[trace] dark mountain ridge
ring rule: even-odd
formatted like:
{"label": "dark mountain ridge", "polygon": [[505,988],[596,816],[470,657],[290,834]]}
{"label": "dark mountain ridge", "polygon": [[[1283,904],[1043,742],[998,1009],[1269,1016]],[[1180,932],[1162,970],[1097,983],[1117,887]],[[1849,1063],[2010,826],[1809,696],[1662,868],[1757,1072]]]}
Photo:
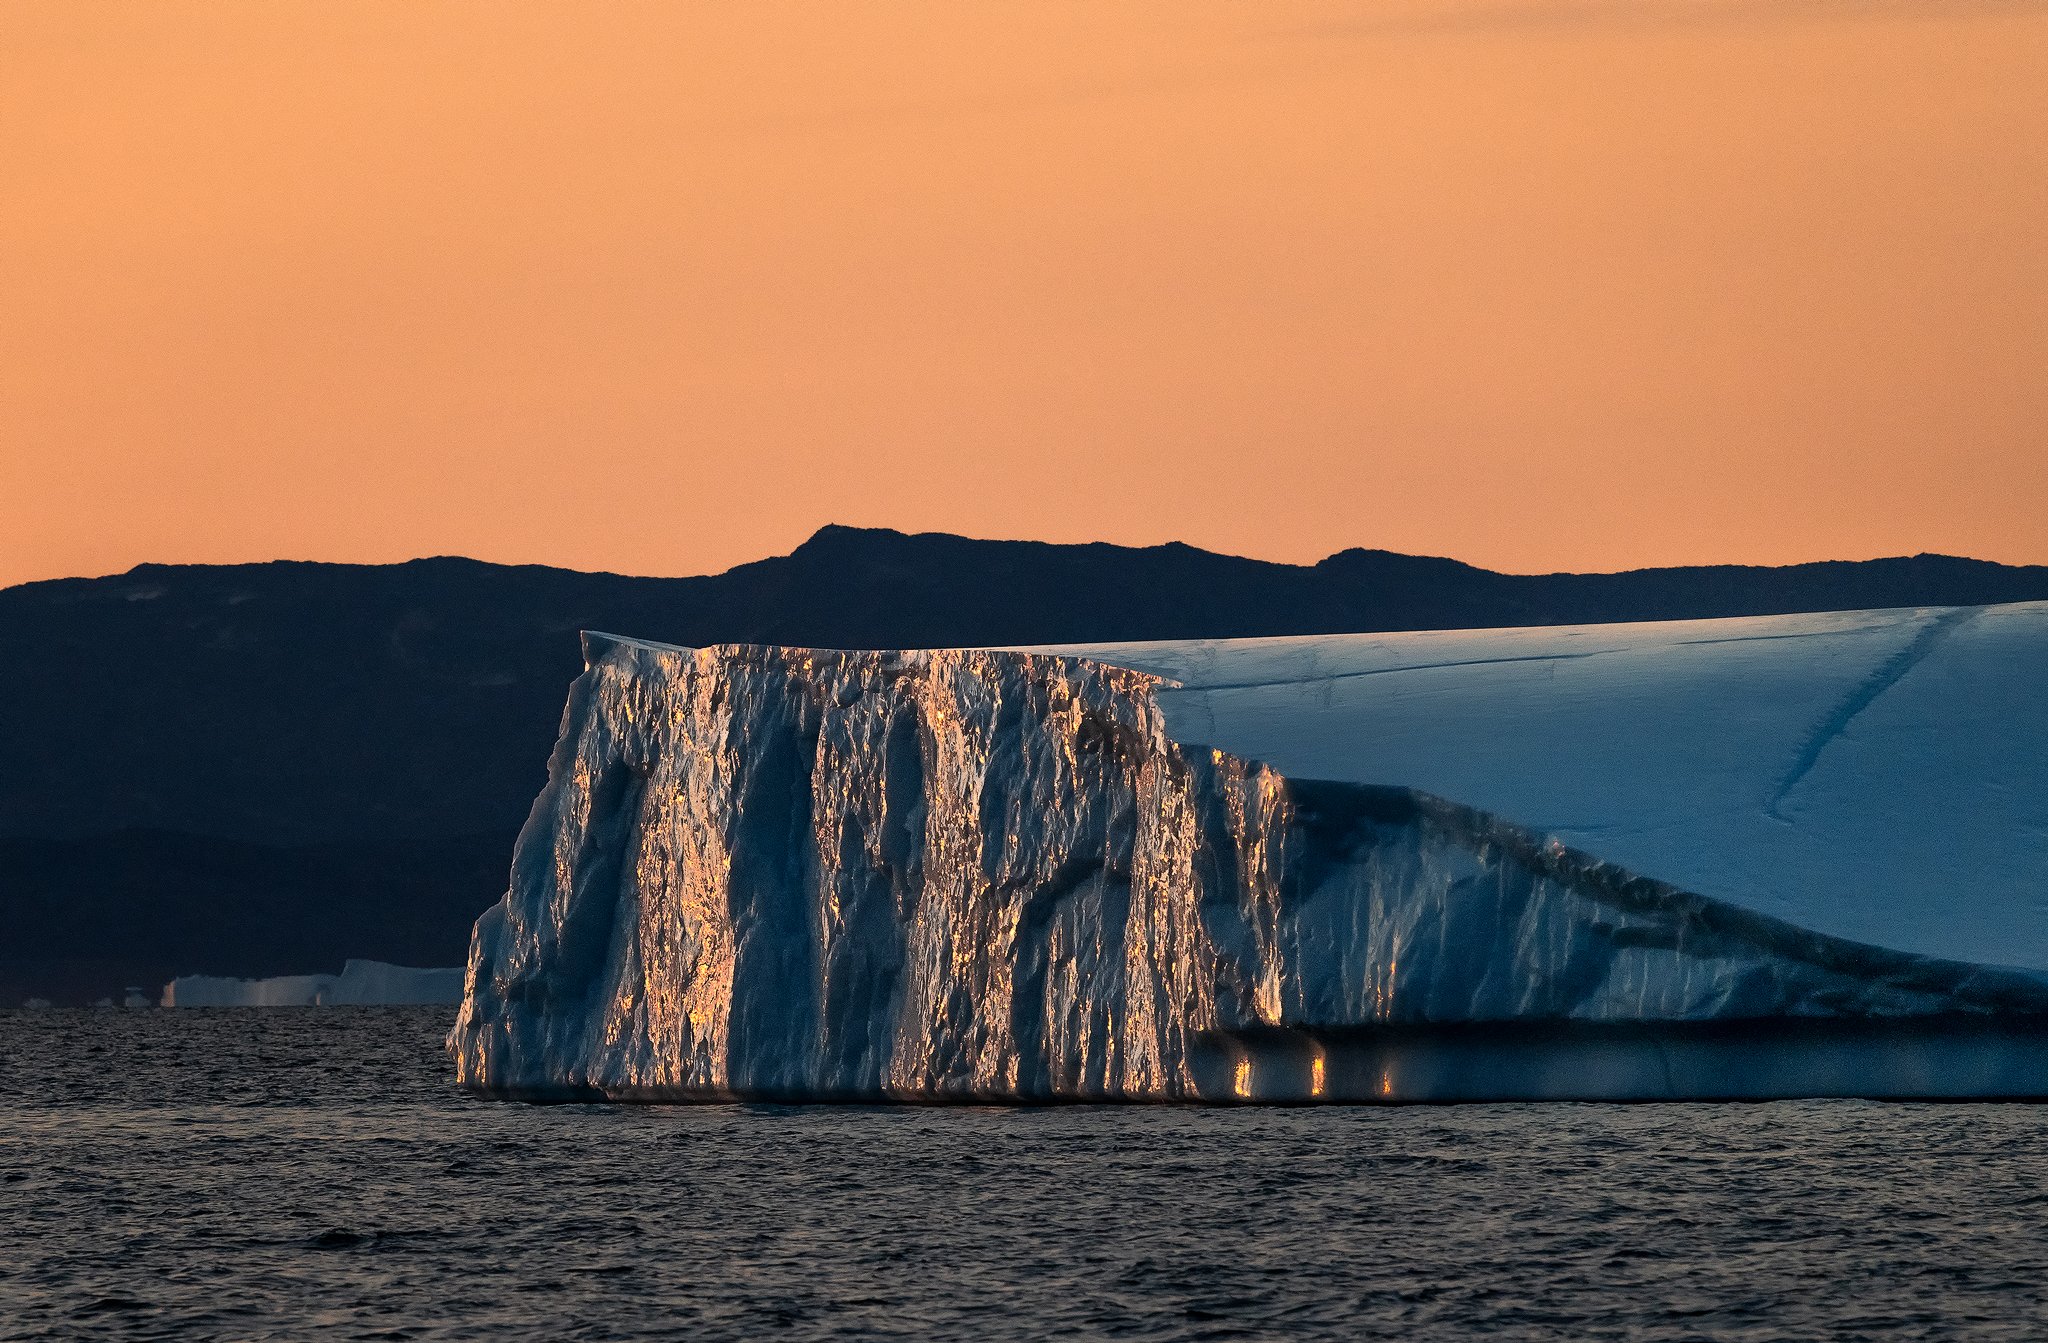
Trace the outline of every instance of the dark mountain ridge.
{"label": "dark mountain ridge", "polygon": [[[289,916],[229,917],[227,907],[255,891],[338,939],[315,971],[371,949],[338,940],[349,920],[311,907],[324,900],[357,900],[380,883],[421,909],[415,954],[457,960],[471,917],[495,896],[499,874],[474,855],[504,851],[541,782],[566,683],[579,671],[578,630],[596,628],[689,645],[740,642],[874,648],[1250,636],[1647,620],[2048,599],[2048,570],[1934,555],[1782,567],[1711,566],[1597,575],[1506,575],[1452,561],[1353,548],[1309,566],[1268,563],[1174,544],[1143,548],[1015,542],[828,526],[791,553],[700,578],[648,578],[442,558],[373,566],[291,562],[219,566],[141,565],[119,576],[37,582],[0,591],[0,911],[13,943],[0,954],[0,1004],[23,992],[78,993],[33,969],[64,953],[65,910],[92,909],[113,922],[138,904],[197,928],[169,972],[276,973]],[[156,975],[160,962],[130,959],[132,975]],[[325,940],[290,942],[294,957]],[[121,860],[85,861],[92,847]]]}

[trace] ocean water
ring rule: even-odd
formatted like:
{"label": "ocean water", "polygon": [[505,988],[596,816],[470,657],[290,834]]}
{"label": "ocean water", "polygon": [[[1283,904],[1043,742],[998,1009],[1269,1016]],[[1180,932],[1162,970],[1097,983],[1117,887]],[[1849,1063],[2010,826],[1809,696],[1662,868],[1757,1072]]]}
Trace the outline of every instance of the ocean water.
{"label": "ocean water", "polygon": [[476,1101],[454,1090],[439,1046],[451,1009],[222,1010],[0,1013],[0,1337],[11,1339],[1133,1338],[1877,1339],[2048,1338],[2048,1109],[2014,1105],[1501,1105],[1388,1109],[543,1107]]}

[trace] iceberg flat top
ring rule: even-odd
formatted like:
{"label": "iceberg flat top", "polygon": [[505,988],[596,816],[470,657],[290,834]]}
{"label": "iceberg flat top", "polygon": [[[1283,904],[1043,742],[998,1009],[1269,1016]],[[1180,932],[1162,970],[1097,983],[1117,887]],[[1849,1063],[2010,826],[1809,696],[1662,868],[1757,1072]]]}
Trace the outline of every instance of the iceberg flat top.
{"label": "iceberg flat top", "polygon": [[1173,736],[1266,762],[1294,777],[1405,785],[1484,809],[1649,876],[1834,936],[1952,960],[2048,970],[2048,602],[1974,608],[1929,608],[1641,624],[1068,646],[1034,650],[1087,657],[1169,678],[1157,696]]}

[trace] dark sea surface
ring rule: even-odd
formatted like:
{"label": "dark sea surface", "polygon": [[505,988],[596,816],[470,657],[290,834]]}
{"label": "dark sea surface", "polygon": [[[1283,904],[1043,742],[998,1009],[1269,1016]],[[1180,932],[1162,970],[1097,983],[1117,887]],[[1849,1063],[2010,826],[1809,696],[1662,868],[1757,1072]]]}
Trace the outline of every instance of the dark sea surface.
{"label": "dark sea surface", "polygon": [[2014,1105],[1501,1105],[1388,1109],[541,1107],[473,1100],[455,1090],[439,1047],[453,1009],[0,1012],[0,1337],[67,1339],[1137,1338],[1914,1339],[2048,1337],[2048,1109]]}

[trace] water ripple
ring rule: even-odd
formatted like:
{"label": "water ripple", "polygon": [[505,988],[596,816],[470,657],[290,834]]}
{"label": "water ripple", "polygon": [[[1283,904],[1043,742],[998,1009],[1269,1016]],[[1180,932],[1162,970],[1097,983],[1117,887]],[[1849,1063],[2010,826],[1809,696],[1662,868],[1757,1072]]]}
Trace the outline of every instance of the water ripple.
{"label": "water ripple", "polygon": [[0,1336],[25,1339],[729,1339],[1049,1338],[1528,1339],[2039,1338],[2048,1319],[2048,1145],[2041,1108],[1813,1102],[1724,1106],[1483,1106],[1394,1109],[535,1107],[478,1102],[453,1089],[439,1045],[447,1012],[406,1010],[0,1013]]}

